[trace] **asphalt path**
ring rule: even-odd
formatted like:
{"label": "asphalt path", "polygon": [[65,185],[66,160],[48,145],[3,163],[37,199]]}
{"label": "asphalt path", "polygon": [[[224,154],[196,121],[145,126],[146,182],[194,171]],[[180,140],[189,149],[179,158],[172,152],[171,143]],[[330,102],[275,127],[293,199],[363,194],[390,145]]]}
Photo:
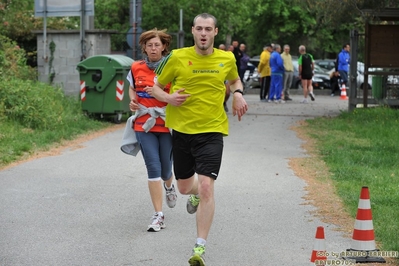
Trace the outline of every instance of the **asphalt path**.
{"label": "asphalt path", "polygon": [[[164,202],[164,211],[167,228],[158,232],[147,232],[146,228],[153,211],[148,192],[145,167],[141,154],[136,157],[126,155],[119,150],[123,128],[64,150],[58,155],[36,159],[0,171],[0,266],[29,265],[37,266],[58,265],[113,265],[123,266],[132,265],[186,265],[196,238],[195,215],[189,215],[185,208],[187,197],[179,194],[176,207],[170,210]],[[343,251],[350,247],[350,240],[335,230],[334,225],[324,223],[310,213],[316,208],[305,202],[305,182],[296,176],[288,164],[289,159],[308,156],[301,146],[303,141],[290,129],[297,121],[322,116],[336,116],[343,110],[347,110],[347,101],[324,95],[316,96],[316,101],[306,104],[300,104],[301,95],[292,95],[294,101],[281,104],[260,102],[257,94],[244,95],[250,108],[240,123],[229,111],[230,125],[230,135],[225,138],[225,146],[221,171],[215,187],[216,211],[207,246],[206,258],[207,266],[308,265],[315,241],[316,226],[324,226],[326,251]]]}

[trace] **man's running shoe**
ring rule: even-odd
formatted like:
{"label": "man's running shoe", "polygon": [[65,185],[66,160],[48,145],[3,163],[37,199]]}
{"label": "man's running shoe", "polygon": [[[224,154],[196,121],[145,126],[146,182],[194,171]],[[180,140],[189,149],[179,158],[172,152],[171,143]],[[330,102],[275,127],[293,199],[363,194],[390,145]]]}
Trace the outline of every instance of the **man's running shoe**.
{"label": "man's running shoe", "polygon": [[205,255],[205,246],[197,244],[196,244],[193,249],[193,251],[192,255],[188,261],[190,266],[205,266],[204,253]]}
{"label": "man's running shoe", "polygon": [[152,232],[157,232],[161,230],[162,229],[166,228],[166,226],[164,222],[164,216],[161,216],[157,213],[155,213],[152,217],[150,221],[150,225],[148,225],[147,231]]}
{"label": "man's running shoe", "polygon": [[172,187],[169,189],[166,188],[165,184],[164,182],[164,186],[166,193],[166,202],[169,208],[174,208],[176,204],[177,198],[177,196],[174,185],[172,183]]}
{"label": "man's running shoe", "polygon": [[192,214],[196,212],[199,204],[200,203],[200,199],[195,195],[190,195],[190,197],[188,199],[186,207],[188,213]]}
{"label": "man's running shoe", "polygon": [[315,97],[313,93],[314,92],[309,92],[309,95],[312,101],[315,101]]}

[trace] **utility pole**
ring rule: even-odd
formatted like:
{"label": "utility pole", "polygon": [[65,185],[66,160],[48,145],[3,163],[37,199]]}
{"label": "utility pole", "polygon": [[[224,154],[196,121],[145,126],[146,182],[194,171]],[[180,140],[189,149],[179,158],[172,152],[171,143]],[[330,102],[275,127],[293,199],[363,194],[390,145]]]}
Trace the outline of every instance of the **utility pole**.
{"label": "utility pole", "polygon": [[131,35],[132,41],[132,57],[135,61],[136,60],[138,59],[140,54],[141,54],[141,49],[138,49],[139,46],[138,41],[139,37],[142,32],[141,25],[142,18],[141,15],[142,5],[142,1],[140,0],[131,0],[130,3],[130,25],[132,25],[132,37]]}
{"label": "utility pole", "polygon": [[80,30],[81,48],[81,57],[80,59],[81,61],[85,59],[86,57],[86,41],[85,41],[86,19],[85,12],[86,14],[85,6],[86,8],[86,2],[85,0],[81,0],[81,6],[80,25]]}
{"label": "utility pole", "polygon": [[176,48],[180,48],[184,47],[184,39],[183,22],[183,11],[184,10],[180,9],[180,26],[178,34],[178,47]]}

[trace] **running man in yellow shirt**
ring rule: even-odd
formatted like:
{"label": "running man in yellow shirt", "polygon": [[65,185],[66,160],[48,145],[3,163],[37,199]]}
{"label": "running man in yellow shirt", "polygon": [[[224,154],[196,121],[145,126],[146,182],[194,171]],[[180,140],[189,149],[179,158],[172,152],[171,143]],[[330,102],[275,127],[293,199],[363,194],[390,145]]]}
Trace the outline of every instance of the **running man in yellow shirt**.
{"label": "running man in yellow shirt", "polygon": [[[213,48],[214,44],[214,39],[218,32],[216,17],[204,12],[193,19],[192,33],[194,38],[194,46],[173,50],[156,70],[156,81],[154,87],[148,88],[148,92],[161,101],[168,103],[166,110],[166,126],[172,130],[173,146],[174,170],[178,188],[181,194],[190,195],[187,204],[187,212],[196,213],[197,233],[197,238],[192,255],[189,260],[189,265],[205,265],[204,259],[205,245],[212,223],[215,209],[214,190],[214,183],[218,176],[222,160],[223,144],[223,136],[228,136],[228,118],[223,106],[226,88],[223,81],[228,80],[233,99],[232,104],[233,115],[238,117],[239,121],[249,108],[243,96],[243,85],[239,77],[235,59],[232,53]],[[172,82],[171,90],[167,94],[163,89],[168,82]]]}

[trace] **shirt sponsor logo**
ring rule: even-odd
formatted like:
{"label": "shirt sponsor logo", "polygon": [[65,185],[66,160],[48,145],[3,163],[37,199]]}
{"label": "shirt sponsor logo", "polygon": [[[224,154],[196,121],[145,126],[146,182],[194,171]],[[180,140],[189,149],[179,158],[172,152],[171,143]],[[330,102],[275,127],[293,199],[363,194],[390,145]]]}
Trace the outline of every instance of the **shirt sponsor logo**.
{"label": "shirt sponsor logo", "polygon": [[212,74],[219,74],[219,70],[213,70],[207,69],[209,70],[192,70],[192,73],[195,74],[211,73]]}

